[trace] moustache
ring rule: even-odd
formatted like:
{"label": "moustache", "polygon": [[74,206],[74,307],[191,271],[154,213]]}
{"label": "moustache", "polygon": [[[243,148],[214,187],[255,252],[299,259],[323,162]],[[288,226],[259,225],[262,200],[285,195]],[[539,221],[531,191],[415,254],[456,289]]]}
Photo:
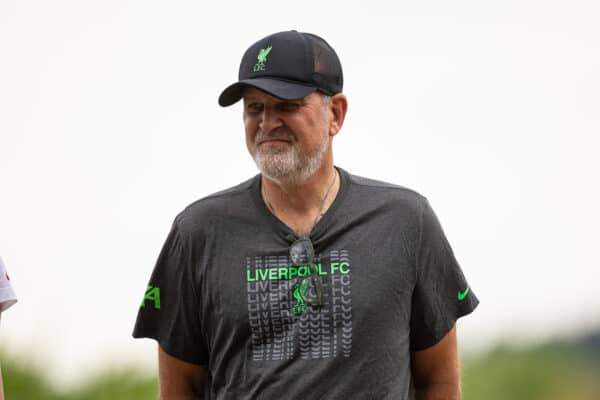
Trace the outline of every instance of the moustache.
{"label": "moustache", "polygon": [[259,130],[255,137],[255,144],[259,144],[264,141],[271,140],[281,140],[293,142],[295,141],[294,135],[287,131],[281,130],[277,130],[267,133],[263,131]]}

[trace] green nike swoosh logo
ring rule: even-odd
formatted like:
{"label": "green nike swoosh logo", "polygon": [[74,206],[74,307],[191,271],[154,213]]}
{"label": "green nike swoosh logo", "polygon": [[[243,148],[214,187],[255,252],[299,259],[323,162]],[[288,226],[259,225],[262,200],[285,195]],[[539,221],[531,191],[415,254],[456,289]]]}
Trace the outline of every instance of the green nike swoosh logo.
{"label": "green nike swoosh logo", "polygon": [[465,300],[464,299],[468,294],[470,289],[468,286],[467,289],[463,292],[459,291],[457,297],[459,301]]}

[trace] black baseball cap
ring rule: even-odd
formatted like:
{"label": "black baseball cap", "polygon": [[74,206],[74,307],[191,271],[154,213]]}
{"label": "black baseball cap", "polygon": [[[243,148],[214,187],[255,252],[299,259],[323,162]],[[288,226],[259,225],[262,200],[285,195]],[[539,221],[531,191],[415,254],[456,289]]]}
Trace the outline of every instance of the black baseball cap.
{"label": "black baseball cap", "polygon": [[302,98],[317,90],[328,95],[333,95],[342,91],[343,85],[343,76],[340,60],[331,46],[323,39],[313,34],[300,32],[293,30],[272,34],[255,43],[246,50],[241,61],[238,77],[239,81],[227,87],[221,94],[218,100],[220,105],[224,107],[232,105],[242,98],[244,89],[249,86],[254,87],[278,98],[286,100],[294,100]]}

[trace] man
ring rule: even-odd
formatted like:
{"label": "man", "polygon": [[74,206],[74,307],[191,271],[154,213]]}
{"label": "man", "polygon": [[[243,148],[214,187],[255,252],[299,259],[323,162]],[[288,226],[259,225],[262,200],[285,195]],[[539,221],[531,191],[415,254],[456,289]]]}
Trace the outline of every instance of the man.
{"label": "man", "polygon": [[261,173],[246,182],[193,203],[177,216],[152,274],[134,329],[134,337],[151,337],[159,342],[159,375],[161,399],[460,399],[455,321],[473,310],[478,302],[468,286],[433,211],[424,197],[406,188],[359,177],[333,165],[332,138],[341,130],[347,110],[347,99],[342,93],[342,68],[336,53],[323,39],[311,34],[292,31],[273,34],[254,43],[242,57],[238,81],[224,90],[218,101],[224,107],[243,99],[246,144]]}
{"label": "man", "polygon": [[[2,313],[10,307],[17,302],[17,298],[10,282],[10,279],[3,261],[0,256],[0,318]],[[0,400],[4,399],[2,375],[0,370]]]}

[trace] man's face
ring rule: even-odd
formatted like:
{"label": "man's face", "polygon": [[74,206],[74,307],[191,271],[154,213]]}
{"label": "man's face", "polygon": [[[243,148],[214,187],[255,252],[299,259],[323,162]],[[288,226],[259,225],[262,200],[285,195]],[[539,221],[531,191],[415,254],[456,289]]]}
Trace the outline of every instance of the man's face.
{"label": "man's face", "polygon": [[250,87],[244,92],[244,111],[243,116],[246,134],[246,141],[248,149],[259,169],[264,175],[278,182],[291,183],[302,182],[314,174],[322,164],[324,158],[330,153],[329,116],[327,104],[319,93],[313,93],[302,99],[290,101],[282,100]]}

